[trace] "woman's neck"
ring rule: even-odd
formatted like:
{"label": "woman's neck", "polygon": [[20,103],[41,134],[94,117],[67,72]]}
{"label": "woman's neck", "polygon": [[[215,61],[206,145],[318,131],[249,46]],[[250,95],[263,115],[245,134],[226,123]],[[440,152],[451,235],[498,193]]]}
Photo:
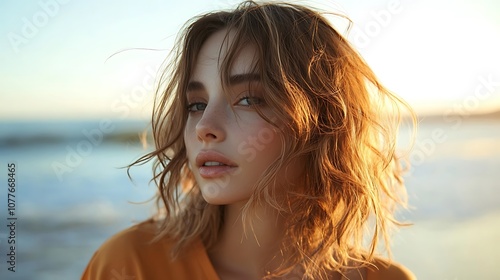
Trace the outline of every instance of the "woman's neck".
{"label": "woman's neck", "polygon": [[244,226],[241,213],[244,203],[238,203],[224,206],[224,222],[217,242],[208,252],[210,258],[215,268],[221,279],[260,279],[269,271],[275,269],[281,262],[283,258],[280,253],[280,247],[283,236],[283,218],[275,210],[264,208],[260,208],[250,212],[252,215],[245,220],[246,228]]}

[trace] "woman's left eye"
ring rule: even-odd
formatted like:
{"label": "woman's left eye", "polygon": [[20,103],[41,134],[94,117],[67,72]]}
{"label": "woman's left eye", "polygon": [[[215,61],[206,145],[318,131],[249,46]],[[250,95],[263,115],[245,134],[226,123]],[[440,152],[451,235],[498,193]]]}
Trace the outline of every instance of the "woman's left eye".
{"label": "woman's left eye", "polygon": [[258,105],[262,103],[262,100],[259,98],[255,97],[251,97],[245,96],[247,97],[242,97],[242,98],[238,100],[237,105],[249,106],[253,106]]}

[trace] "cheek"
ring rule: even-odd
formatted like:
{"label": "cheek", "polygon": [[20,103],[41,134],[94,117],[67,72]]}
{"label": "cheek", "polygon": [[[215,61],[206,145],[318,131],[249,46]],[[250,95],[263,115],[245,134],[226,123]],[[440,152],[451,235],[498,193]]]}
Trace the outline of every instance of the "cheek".
{"label": "cheek", "polygon": [[264,131],[259,135],[259,139],[264,147],[265,148],[261,151],[261,155],[267,162],[271,163],[277,160],[281,156],[282,145],[280,137],[273,129],[274,128],[270,128]]}
{"label": "cheek", "polygon": [[[251,167],[254,176],[259,177],[267,171],[271,164],[280,159],[282,155],[282,150],[284,149],[283,136],[276,128],[268,124],[266,126],[256,132],[255,142],[253,142],[254,158],[247,157],[247,161]],[[297,158],[288,164],[288,165],[281,168],[276,175],[279,183],[285,185],[294,185],[299,183],[304,174],[305,169],[304,162],[301,158]],[[248,159],[253,159],[249,161]]]}
{"label": "cheek", "polygon": [[187,160],[188,167],[191,171],[193,166],[192,165],[193,163],[195,150],[197,138],[195,131],[192,125],[188,122],[185,126],[183,135],[184,139],[184,145],[186,150],[186,154],[188,161]]}
{"label": "cheek", "polygon": [[265,169],[269,167],[269,165],[277,159],[281,153],[282,145],[280,135],[277,133],[275,128],[266,123],[265,125],[261,125],[260,128],[253,131],[239,144],[238,149],[242,155],[244,155],[246,161],[257,169]]}
{"label": "cheek", "polygon": [[191,148],[193,141],[196,141],[197,138],[195,128],[195,124],[193,124],[193,122],[188,120],[185,125],[183,135],[186,148],[189,152],[190,147]]}

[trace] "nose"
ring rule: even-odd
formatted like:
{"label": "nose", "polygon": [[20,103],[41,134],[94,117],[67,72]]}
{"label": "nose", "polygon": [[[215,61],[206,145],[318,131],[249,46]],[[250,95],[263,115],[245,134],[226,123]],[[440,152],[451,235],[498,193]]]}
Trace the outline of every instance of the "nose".
{"label": "nose", "polygon": [[219,107],[211,107],[209,104],[205,109],[202,116],[196,125],[196,132],[198,139],[202,142],[220,142],[224,141],[226,135],[225,126],[226,121],[225,114],[223,109]]}

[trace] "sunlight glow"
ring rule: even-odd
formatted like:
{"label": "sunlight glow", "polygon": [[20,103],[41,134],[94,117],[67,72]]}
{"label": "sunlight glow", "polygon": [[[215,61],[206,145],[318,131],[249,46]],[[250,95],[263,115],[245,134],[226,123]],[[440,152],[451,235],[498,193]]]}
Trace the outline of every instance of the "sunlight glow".
{"label": "sunlight glow", "polygon": [[[117,6],[111,3],[95,1],[61,3],[51,10],[34,2],[11,2],[0,4],[0,13],[5,21],[0,28],[6,39],[0,42],[0,58],[3,64],[0,69],[1,99],[0,119],[37,118],[77,118],[122,117],[125,113],[118,113],[111,109],[116,102],[142,84],[145,77],[151,75],[147,67],[156,69],[164,60],[181,25],[191,17],[205,11],[231,7],[239,1],[222,0],[209,3],[199,0],[174,5],[157,2],[134,2]],[[448,109],[462,106],[464,102],[469,102],[470,112],[480,112],[500,108],[500,42],[500,21],[492,11],[498,10],[500,4],[489,0],[461,3],[449,0],[436,2],[425,0],[416,2],[410,1],[381,0],[361,3],[340,0],[330,6],[314,0],[297,2],[346,14],[355,23],[349,34],[349,39],[358,49],[385,85],[409,102],[419,113],[441,113]],[[141,99],[141,103],[129,108],[129,117],[143,117],[150,109],[152,93]],[[343,34],[346,21],[330,16]],[[475,94],[482,91],[481,99]],[[154,49],[148,52],[142,48]],[[491,81],[486,86],[484,80]]]}

